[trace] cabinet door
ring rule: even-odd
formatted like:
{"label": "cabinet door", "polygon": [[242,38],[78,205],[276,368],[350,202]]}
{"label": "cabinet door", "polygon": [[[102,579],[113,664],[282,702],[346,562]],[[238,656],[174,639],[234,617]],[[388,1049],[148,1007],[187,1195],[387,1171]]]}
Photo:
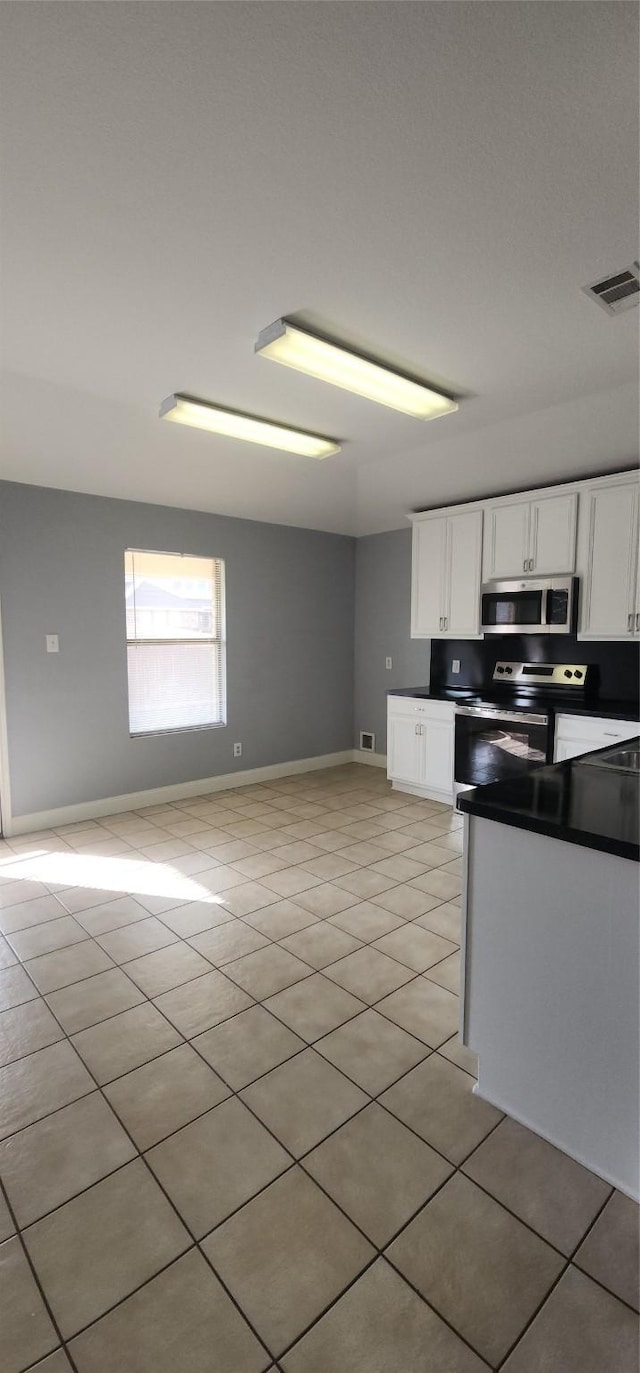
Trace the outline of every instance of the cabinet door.
{"label": "cabinet door", "polygon": [[588,536],[581,627],[581,634],[596,639],[630,639],[634,632],[636,607],[635,603],[637,564],[638,491],[636,487],[625,484],[591,490],[587,495]]}
{"label": "cabinet door", "polygon": [[387,775],[392,779],[416,785],[423,784],[424,765],[423,767],[425,735],[419,733],[420,728],[424,729],[414,717],[406,716],[395,716],[391,713],[388,718],[387,761]]}
{"label": "cabinet door", "polygon": [[471,511],[451,516],[448,521],[445,627],[446,634],[459,639],[478,636],[480,631],[480,597],[483,511]]}
{"label": "cabinet door", "polygon": [[443,723],[427,719],[422,726],[425,732],[424,771],[423,786],[450,794],[453,790],[453,779],[454,727],[452,723]]}
{"label": "cabinet door", "polygon": [[594,750],[603,746],[603,741],[595,741],[586,739],[557,740],[554,752],[554,762],[563,761]]}
{"label": "cabinet door", "polygon": [[447,528],[448,521],[445,515],[414,522],[412,540],[412,586],[411,609],[411,637],[432,637],[440,632],[444,613],[444,589]]}
{"label": "cabinet door", "polygon": [[632,609],[634,613],[633,626],[634,624],[633,636],[636,640],[640,640],[640,491],[636,491],[634,528],[632,538],[636,556],[636,570],[635,603]]}
{"label": "cabinet door", "polygon": [[529,533],[530,503],[521,501],[492,507],[489,512],[489,555],[486,575],[488,579],[501,579],[518,577],[528,570],[526,566],[529,556]]}
{"label": "cabinet door", "polygon": [[577,513],[577,492],[566,495],[541,499],[531,504],[530,560],[534,564],[529,570],[541,575],[552,575],[558,573],[573,573],[575,566],[576,519]]}

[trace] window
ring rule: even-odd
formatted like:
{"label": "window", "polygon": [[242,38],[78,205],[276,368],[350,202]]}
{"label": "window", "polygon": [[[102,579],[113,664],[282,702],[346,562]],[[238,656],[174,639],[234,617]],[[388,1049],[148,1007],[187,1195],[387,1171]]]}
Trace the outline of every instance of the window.
{"label": "window", "polygon": [[169,553],[129,550],[125,551],[125,593],[130,733],[137,735],[226,724],[226,695],[224,561]]}

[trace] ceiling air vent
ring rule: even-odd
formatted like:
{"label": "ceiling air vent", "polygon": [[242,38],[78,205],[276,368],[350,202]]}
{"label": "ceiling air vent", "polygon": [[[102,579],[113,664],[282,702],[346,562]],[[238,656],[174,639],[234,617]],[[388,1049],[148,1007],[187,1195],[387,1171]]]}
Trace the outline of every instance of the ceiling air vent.
{"label": "ceiling air vent", "polygon": [[598,305],[609,313],[620,313],[640,303],[640,263],[635,262],[631,267],[583,288],[586,294],[595,300]]}

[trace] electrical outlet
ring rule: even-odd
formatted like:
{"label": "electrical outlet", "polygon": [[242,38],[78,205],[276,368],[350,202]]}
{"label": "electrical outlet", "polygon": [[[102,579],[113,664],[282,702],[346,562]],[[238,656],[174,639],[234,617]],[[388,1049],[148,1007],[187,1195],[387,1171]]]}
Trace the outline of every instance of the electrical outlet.
{"label": "electrical outlet", "polygon": [[452,665],[451,669],[453,674],[459,674],[461,665],[459,659],[452,660]]}
{"label": "electrical outlet", "polygon": [[386,670],[391,670],[392,668],[392,657],[388,656],[387,656],[385,660],[385,664]]}
{"label": "electrical outlet", "polygon": [[46,649],[47,653],[59,653],[59,638],[57,634],[48,634],[45,636],[46,640]]}
{"label": "electrical outlet", "polygon": [[235,759],[242,756],[242,742],[237,742],[233,744],[233,755]]}

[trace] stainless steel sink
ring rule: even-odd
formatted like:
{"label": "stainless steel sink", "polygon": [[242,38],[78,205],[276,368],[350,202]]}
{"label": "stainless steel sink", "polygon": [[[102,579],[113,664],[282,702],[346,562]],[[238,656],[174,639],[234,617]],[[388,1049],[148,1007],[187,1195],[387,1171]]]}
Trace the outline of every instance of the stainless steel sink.
{"label": "stainless steel sink", "polygon": [[640,740],[634,740],[612,747],[605,752],[601,752],[591,756],[586,756],[580,760],[582,764],[625,773],[640,773]]}

